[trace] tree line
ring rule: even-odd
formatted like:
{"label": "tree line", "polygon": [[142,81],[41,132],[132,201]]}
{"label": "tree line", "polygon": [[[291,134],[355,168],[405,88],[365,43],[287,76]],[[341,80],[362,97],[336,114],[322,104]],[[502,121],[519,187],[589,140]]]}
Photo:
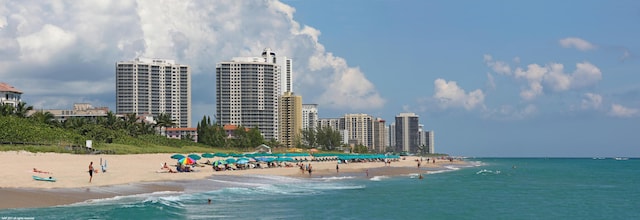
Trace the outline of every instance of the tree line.
{"label": "tree line", "polygon": [[[71,117],[64,120],[57,120],[53,114],[47,111],[38,110],[34,111],[33,107],[28,105],[23,101],[14,106],[6,103],[0,105],[0,116],[11,116],[31,120],[51,127],[74,131],[79,134],[99,142],[110,143],[116,139],[121,139],[122,133],[134,138],[139,136],[158,135],[165,136],[166,128],[174,127],[176,123],[172,120],[170,114],[162,113],[154,117],[155,124],[146,123],[139,119],[137,114],[133,113],[119,117],[114,113],[110,111],[105,116],[88,118],[80,117]],[[231,136],[225,131],[223,125],[216,123],[209,117],[205,115],[197,125],[198,143],[215,147],[246,150],[265,144],[272,147],[285,147],[275,139],[265,140],[257,127],[249,128],[238,125]],[[329,127],[320,127],[316,129],[306,129],[301,131],[299,136],[295,138],[295,147],[304,149],[317,148],[328,150],[334,150],[343,145],[340,132]],[[188,135],[182,139],[193,140],[192,136]]]}

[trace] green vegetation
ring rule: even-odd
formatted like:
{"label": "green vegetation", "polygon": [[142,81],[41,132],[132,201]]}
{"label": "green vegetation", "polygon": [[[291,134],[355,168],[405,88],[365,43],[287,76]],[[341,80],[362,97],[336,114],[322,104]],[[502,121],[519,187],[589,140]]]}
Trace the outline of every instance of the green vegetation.
{"label": "green vegetation", "polygon": [[[110,111],[106,117],[100,117],[92,119],[82,118],[70,118],[62,122],[57,121],[51,113],[38,111],[27,117],[27,111],[34,109],[23,102],[15,107],[7,104],[0,105],[0,150],[7,151],[22,150],[38,152],[80,153],[77,148],[85,145],[86,140],[92,140],[93,149],[103,151],[110,151],[119,154],[152,153],[213,152],[219,150],[203,144],[196,143],[188,139],[182,140],[167,138],[156,133],[155,126],[139,121],[137,115],[129,114],[122,118],[118,118]],[[159,131],[174,124],[166,114],[160,114],[158,121],[162,122],[158,125]]]}

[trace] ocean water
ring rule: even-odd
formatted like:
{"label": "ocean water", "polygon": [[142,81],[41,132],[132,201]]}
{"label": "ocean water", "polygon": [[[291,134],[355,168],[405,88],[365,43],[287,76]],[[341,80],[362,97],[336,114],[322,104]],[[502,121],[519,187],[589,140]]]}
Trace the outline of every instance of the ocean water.
{"label": "ocean water", "polygon": [[95,200],[56,207],[0,210],[0,217],[4,219],[30,218],[43,219],[640,219],[640,158],[622,161],[611,159],[507,158],[473,158],[468,160],[470,165],[462,167],[451,166],[418,179],[416,174],[392,177],[378,176],[368,179],[358,174],[344,174],[338,177],[314,178],[296,178],[258,175],[250,176],[220,176],[205,180],[172,184],[183,184],[186,192],[160,192]]}

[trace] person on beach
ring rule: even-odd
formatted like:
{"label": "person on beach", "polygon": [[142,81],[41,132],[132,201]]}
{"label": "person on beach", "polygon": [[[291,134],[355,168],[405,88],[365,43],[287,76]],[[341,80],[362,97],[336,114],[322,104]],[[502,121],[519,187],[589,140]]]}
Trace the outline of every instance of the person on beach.
{"label": "person on beach", "polygon": [[37,168],[33,168],[33,172],[38,173],[50,174],[50,172],[48,172],[36,169]]}
{"label": "person on beach", "polygon": [[340,165],[336,164],[336,172],[339,173],[339,166]]}
{"label": "person on beach", "polygon": [[89,172],[90,178],[89,182],[91,183],[92,182],[92,178],[94,170],[93,166],[93,162],[91,161],[89,165]]}
{"label": "person on beach", "polygon": [[312,172],[312,167],[310,163],[309,162],[308,169],[309,176],[311,176]]}

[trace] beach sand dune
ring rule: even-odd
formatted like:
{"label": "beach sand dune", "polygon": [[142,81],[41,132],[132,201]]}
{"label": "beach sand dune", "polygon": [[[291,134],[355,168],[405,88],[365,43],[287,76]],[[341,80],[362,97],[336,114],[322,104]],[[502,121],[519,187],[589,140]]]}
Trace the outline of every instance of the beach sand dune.
{"label": "beach sand dune", "polygon": [[[126,192],[132,194],[169,190],[181,190],[174,188],[163,188],[152,184],[156,182],[193,180],[202,179],[215,175],[245,175],[252,174],[275,175],[309,178],[308,173],[302,174],[298,167],[287,167],[223,171],[213,171],[212,166],[196,167],[196,172],[182,173],[173,173],[161,172],[161,166],[165,162],[175,170],[176,160],[170,158],[172,154],[101,155],[85,155],[50,153],[34,153],[22,151],[12,151],[8,152],[0,152],[0,159],[3,163],[0,181],[0,208],[37,207],[74,203],[89,199],[113,197],[113,193],[103,193],[109,190],[99,190],[108,186],[132,184],[147,184],[143,189]],[[453,163],[464,163],[459,161],[438,160],[436,164],[423,161],[421,171],[417,167],[416,157],[406,157],[405,159],[390,163],[392,167],[387,167],[381,162],[374,162],[339,164],[341,173],[359,173],[366,179],[366,171],[369,170],[369,176],[380,175],[400,175],[414,173],[427,173],[426,169]],[[304,162],[312,165],[313,169],[312,177],[337,175],[336,168],[337,161],[325,161],[321,162]],[[57,182],[37,181],[32,178],[33,175],[56,178]],[[98,172],[93,174],[92,182],[89,182],[89,165],[90,161]],[[107,163],[107,172],[102,173],[100,161]],[[198,162],[203,162],[208,159],[203,158]],[[43,172],[34,172],[34,168],[38,170]]]}

